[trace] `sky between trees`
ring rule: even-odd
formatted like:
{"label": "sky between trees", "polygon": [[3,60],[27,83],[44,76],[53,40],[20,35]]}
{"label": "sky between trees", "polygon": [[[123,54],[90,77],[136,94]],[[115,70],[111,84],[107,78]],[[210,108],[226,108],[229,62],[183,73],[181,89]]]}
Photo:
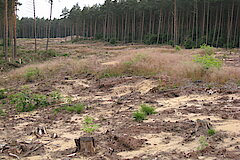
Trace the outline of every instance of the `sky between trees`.
{"label": "sky between trees", "polygon": [[[75,5],[77,2],[82,9],[85,6],[91,6],[95,4],[100,4],[104,3],[104,0],[56,0],[54,1],[53,2],[53,17],[56,18],[60,18],[61,13],[63,8],[66,7],[69,9],[71,9],[73,5]],[[36,0],[36,13],[37,17],[42,18],[42,17],[47,18],[49,18],[49,11],[50,13],[49,7],[50,9],[50,3],[49,5],[48,0]],[[18,15],[20,18],[25,17],[33,17],[33,13],[32,0],[19,0],[19,2],[23,4],[19,8]]]}

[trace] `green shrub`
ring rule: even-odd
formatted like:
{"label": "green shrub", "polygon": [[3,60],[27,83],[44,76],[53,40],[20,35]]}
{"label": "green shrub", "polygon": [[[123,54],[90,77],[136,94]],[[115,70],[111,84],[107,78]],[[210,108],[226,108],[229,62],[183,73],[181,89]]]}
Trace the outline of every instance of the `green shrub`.
{"label": "green shrub", "polygon": [[49,57],[57,57],[58,55],[56,51],[52,49],[48,50],[44,53]]}
{"label": "green shrub", "polygon": [[110,39],[109,43],[113,45],[116,44],[116,40],[117,39],[113,38],[111,39]]}
{"label": "green shrub", "polygon": [[133,57],[134,58],[129,61],[123,62],[124,65],[127,65],[127,67],[131,67],[129,66],[136,64],[138,62],[139,62],[145,58],[145,55],[143,54],[137,54],[137,55]]}
{"label": "green shrub", "polygon": [[133,113],[133,117],[135,120],[136,121],[141,122],[146,119],[146,114],[142,112],[138,111],[137,111]]}
{"label": "green shrub", "polygon": [[7,104],[7,100],[5,99],[4,99],[0,102],[3,104]]}
{"label": "green shrub", "polygon": [[191,49],[195,48],[195,42],[190,39],[187,39],[184,43],[185,50],[186,49]]}
{"label": "green shrub", "polygon": [[199,145],[197,149],[201,151],[201,150],[205,149],[208,145],[206,138],[207,137],[201,136],[199,140]]}
{"label": "green shrub", "polygon": [[156,44],[157,42],[157,37],[159,37],[155,34],[148,34],[146,35],[145,35],[144,39],[144,43],[149,45],[152,44]]}
{"label": "green shrub", "polygon": [[6,98],[6,95],[5,94],[6,90],[4,89],[0,89],[0,99],[2,99]]}
{"label": "green shrub", "polygon": [[62,97],[60,93],[55,91],[53,92],[52,92],[49,94],[50,98],[51,96],[54,101],[58,101],[62,99]]}
{"label": "green shrub", "polygon": [[27,81],[32,82],[34,80],[39,78],[40,76],[40,70],[37,68],[31,68],[27,69],[27,70],[24,75],[24,77],[26,80]]}
{"label": "green shrub", "polygon": [[214,48],[208,45],[204,44],[199,47],[204,50],[205,55],[213,55],[214,53]]}
{"label": "green shrub", "polygon": [[0,118],[2,116],[6,116],[6,114],[0,107]]}
{"label": "green shrub", "polygon": [[211,136],[217,133],[216,132],[214,129],[209,129],[208,131],[208,135]]}
{"label": "green shrub", "polygon": [[53,49],[48,49],[50,50],[45,51],[47,50],[42,50],[38,51],[38,54],[41,55],[48,57],[57,57],[58,55],[57,51]]}
{"label": "green shrub", "polygon": [[10,102],[11,104],[15,104],[16,106],[17,111],[24,112],[32,111],[37,108],[40,107],[48,106],[49,104],[47,97],[47,96],[39,94],[33,94],[28,91],[23,91],[25,92],[20,92],[9,96]]}
{"label": "green shrub", "polygon": [[219,59],[216,58],[211,55],[207,55],[207,54],[203,56],[199,55],[195,55],[194,58],[194,60],[193,61],[202,65],[205,69],[214,68],[221,68],[221,67],[223,64],[223,62]]}
{"label": "green shrub", "polygon": [[103,35],[101,33],[97,33],[95,36],[96,41],[97,40],[99,40],[103,39]]}
{"label": "green shrub", "polygon": [[71,106],[65,106],[55,109],[55,112],[59,112],[63,110],[65,110],[65,111],[79,114],[85,109],[85,105],[81,104],[75,104]]}
{"label": "green shrub", "polygon": [[71,55],[68,53],[64,53],[62,54],[58,54],[58,56],[69,57]]}
{"label": "green shrub", "polygon": [[83,126],[82,130],[87,133],[91,134],[96,130],[100,127],[98,126],[100,125],[94,124],[94,118],[90,117],[86,116],[88,117],[85,117]]}
{"label": "green shrub", "polygon": [[155,112],[155,108],[154,108],[151,106],[146,104],[142,104],[141,107],[140,111],[145,114],[148,115],[149,115],[157,113]]}
{"label": "green shrub", "polygon": [[175,48],[176,51],[180,51],[182,48],[180,46],[176,45]]}

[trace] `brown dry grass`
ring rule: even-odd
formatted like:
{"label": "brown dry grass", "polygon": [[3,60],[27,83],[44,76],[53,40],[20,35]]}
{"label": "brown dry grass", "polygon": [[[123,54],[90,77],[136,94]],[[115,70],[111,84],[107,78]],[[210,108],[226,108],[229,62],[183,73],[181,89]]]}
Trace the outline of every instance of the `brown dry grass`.
{"label": "brown dry grass", "polygon": [[18,69],[11,71],[4,76],[6,77],[4,81],[1,81],[1,83],[4,83],[9,80],[14,81],[22,81],[27,80],[26,74],[28,73],[30,69],[36,69],[40,72],[39,73],[38,75],[33,77],[34,79],[32,80],[41,79],[48,79],[55,78],[59,76],[67,76],[65,75],[71,76],[85,73],[92,72],[94,66],[96,61],[94,60],[80,60],[68,58],[59,58],[51,61],[47,61],[43,63],[39,64],[33,64],[27,65]]}
{"label": "brown dry grass", "polygon": [[122,75],[131,76],[154,76],[158,75],[163,76],[163,75],[169,77],[168,80],[176,85],[179,85],[186,82],[188,80],[196,81],[197,80],[201,80],[207,82],[211,82],[223,84],[229,81],[238,82],[240,79],[240,69],[232,67],[226,67],[218,69],[205,70],[200,64],[193,62],[191,55],[184,54],[156,53],[149,51],[148,54],[144,53],[145,54],[137,54],[133,53],[129,55],[122,57],[117,57],[118,61],[117,64],[105,67],[101,73],[101,77],[107,77],[124,76]]}
{"label": "brown dry grass", "polygon": [[[168,46],[162,47],[156,46],[136,45],[110,46],[106,46],[105,43],[99,42],[87,44],[60,44],[61,39],[51,39],[52,46],[50,46],[60,52],[69,52],[72,57],[88,55],[94,54],[98,55],[102,54],[110,53],[111,57],[118,56],[111,61],[115,63],[108,62],[101,65],[96,62],[101,61],[107,62],[105,61],[110,57],[102,57],[97,60],[93,58],[98,56],[88,56],[88,59],[80,60],[69,58],[60,58],[45,62],[41,64],[32,64],[15,70],[8,73],[4,76],[0,76],[0,83],[4,84],[6,81],[19,80],[26,80],[25,73],[31,68],[39,68],[40,74],[39,79],[45,79],[67,75],[74,75],[89,72],[99,77],[112,77],[128,75],[131,76],[149,76],[168,77],[166,81],[170,81],[171,83],[180,85],[189,80],[195,81],[196,80],[202,80],[206,82],[214,82],[223,84],[229,81],[238,82],[240,81],[240,69],[232,67],[225,67],[218,69],[204,70],[202,66],[192,61],[192,55],[202,52],[200,49],[188,50],[183,49],[177,52],[175,49]],[[28,41],[22,40],[23,46],[26,42],[28,45],[33,41]],[[166,80],[161,79],[162,83]]]}
{"label": "brown dry grass", "polygon": [[224,83],[231,81],[229,82],[239,83],[240,81],[240,68],[234,67],[224,67],[220,69],[215,69],[211,70],[205,75],[204,79],[208,82],[215,82],[221,84],[226,84]]}

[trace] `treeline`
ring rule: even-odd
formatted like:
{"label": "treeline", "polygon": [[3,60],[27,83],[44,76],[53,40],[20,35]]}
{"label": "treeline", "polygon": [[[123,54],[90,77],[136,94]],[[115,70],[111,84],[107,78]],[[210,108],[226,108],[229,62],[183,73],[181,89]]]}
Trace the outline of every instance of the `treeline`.
{"label": "treeline", "polygon": [[11,46],[11,53],[13,60],[16,56],[17,52],[17,43],[16,20],[16,6],[19,5],[18,1],[16,0],[0,0],[0,47],[3,46],[3,51],[5,58],[5,60],[8,60],[9,56],[9,46]]}
{"label": "treeline", "polygon": [[[161,44],[182,45],[188,48],[193,48],[198,47],[202,44],[206,44],[217,47],[224,47],[229,48],[240,47],[240,0],[112,0],[106,0],[103,5],[95,5],[91,7],[84,7],[82,10],[78,4],[74,5],[71,10],[63,9],[61,19],[55,19],[51,21],[51,37],[62,37],[75,35],[80,38],[87,37],[113,42],[117,41],[121,41],[126,43],[131,42],[143,42],[149,44]],[[34,38],[34,19],[28,18],[23,18],[18,21],[17,36],[23,38]],[[47,28],[48,20],[44,19],[37,19],[37,38],[43,38],[47,36]]]}

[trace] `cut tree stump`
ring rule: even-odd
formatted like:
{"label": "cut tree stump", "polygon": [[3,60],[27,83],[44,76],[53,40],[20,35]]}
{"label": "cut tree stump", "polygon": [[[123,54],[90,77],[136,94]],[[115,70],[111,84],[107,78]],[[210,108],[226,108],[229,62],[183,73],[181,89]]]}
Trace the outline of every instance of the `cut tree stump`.
{"label": "cut tree stump", "polygon": [[75,139],[75,143],[77,148],[76,147],[76,152],[90,153],[91,154],[95,152],[95,145],[94,138],[92,137],[82,137],[78,139]]}

